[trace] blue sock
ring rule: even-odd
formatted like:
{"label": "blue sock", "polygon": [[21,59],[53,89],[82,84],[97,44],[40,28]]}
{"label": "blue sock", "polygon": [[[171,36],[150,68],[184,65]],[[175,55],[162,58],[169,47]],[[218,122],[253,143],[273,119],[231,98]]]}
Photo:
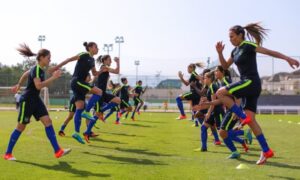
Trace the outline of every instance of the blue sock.
{"label": "blue sock", "polygon": [[95,115],[94,117],[95,121],[98,120],[98,116]]}
{"label": "blue sock", "polygon": [[202,147],[203,149],[207,149],[207,127],[203,125],[201,127],[201,137]]}
{"label": "blue sock", "polygon": [[214,129],[213,128],[212,133],[214,137],[215,141],[220,141],[219,138],[218,133],[216,129]]}
{"label": "blue sock", "polygon": [[233,143],[231,138],[230,137],[229,135],[227,138],[223,139],[223,140],[225,144],[229,149],[232,153],[233,152],[237,151],[237,150],[234,144]]}
{"label": "blue sock", "polygon": [[240,107],[235,104],[230,108],[230,111],[234,113],[240,118],[245,119],[246,118],[246,114],[242,111]]}
{"label": "blue sock", "polygon": [[105,120],[109,118],[109,117],[114,111],[114,109],[111,109],[107,115],[106,113],[106,116],[104,118]]}
{"label": "blue sock", "polygon": [[89,134],[87,135],[91,134],[91,131],[96,122],[97,121],[93,121],[91,120],[88,125],[87,130],[86,129],[85,134]]}
{"label": "blue sock", "polygon": [[101,111],[104,112],[109,109],[113,109],[114,107],[118,106],[118,104],[113,102],[109,102],[109,103],[104,106],[103,106]]}
{"label": "blue sock", "polygon": [[75,130],[78,134],[80,132],[81,120],[81,115],[83,111],[83,109],[76,109],[74,117]]}
{"label": "blue sock", "polygon": [[244,144],[244,140],[238,137],[238,135],[237,131],[231,130],[228,131],[228,137],[229,135],[230,139],[241,144]]}
{"label": "blue sock", "polygon": [[63,124],[60,129],[60,131],[64,131],[64,130],[67,125]]}
{"label": "blue sock", "polygon": [[184,117],[185,114],[182,101],[180,97],[177,97],[176,99],[177,105],[180,111],[181,115],[183,115]]}
{"label": "blue sock", "polygon": [[46,132],[48,138],[51,143],[52,146],[54,150],[54,152],[57,152],[60,148],[58,144],[54,130],[52,125],[49,126],[45,128]]}
{"label": "blue sock", "polygon": [[244,135],[244,130],[236,130],[232,132],[236,135],[234,136],[239,136]]}
{"label": "blue sock", "polygon": [[90,110],[96,103],[101,97],[100,95],[94,94],[93,94],[90,99],[87,105],[86,104],[86,109],[85,109],[88,113]]}
{"label": "blue sock", "polygon": [[16,129],[15,129],[11,135],[8,146],[6,153],[7,154],[11,154],[14,147],[18,139],[22,132],[21,132]]}
{"label": "blue sock", "polygon": [[261,134],[257,136],[256,137],[264,153],[265,152],[269,151],[269,148],[265,138],[263,134]]}

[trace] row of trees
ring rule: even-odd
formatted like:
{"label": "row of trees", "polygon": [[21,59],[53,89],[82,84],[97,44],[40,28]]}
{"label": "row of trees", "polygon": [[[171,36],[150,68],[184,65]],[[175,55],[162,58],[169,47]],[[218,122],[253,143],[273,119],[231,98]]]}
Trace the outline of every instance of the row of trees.
{"label": "row of trees", "polygon": [[[12,86],[16,84],[23,73],[32,67],[36,64],[36,60],[34,59],[24,59],[22,63],[18,63],[15,65],[11,65],[11,66],[0,63],[0,86],[3,87],[8,87]],[[49,93],[56,96],[60,96],[64,95],[69,94],[70,86],[71,74],[64,68],[61,69],[63,73],[62,77],[58,79],[53,83],[49,86]],[[49,77],[50,75],[46,73],[46,77]],[[54,63],[49,66],[54,66],[55,64]],[[45,71],[47,72],[47,68]]]}

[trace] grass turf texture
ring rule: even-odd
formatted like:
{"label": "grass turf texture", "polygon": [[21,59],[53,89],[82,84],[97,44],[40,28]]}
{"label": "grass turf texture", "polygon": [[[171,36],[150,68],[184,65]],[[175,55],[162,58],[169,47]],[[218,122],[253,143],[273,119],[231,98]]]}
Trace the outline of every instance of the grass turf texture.
{"label": "grass turf texture", "polygon": [[[100,133],[100,137],[92,139],[90,144],[81,145],[70,137],[74,126],[72,121],[66,129],[66,137],[57,137],[61,146],[73,148],[69,155],[60,159],[55,158],[50,144],[47,139],[43,125],[39,122],[32,121],[20,138],[14,150],[14,155],[18,161],[12,162],[0,159],[0,179],[77,179],[82,178],[97,179],[101,178],[114,179],[229,179],[300,179],[300,158],[299,154],[300,146],[299,142],[300,130],[300,117],[295,115],[262,115],[257,118],[262,127],[270,145],[275,152],[275,157],[269,160],[267,164],[263,166],[254,165],[260,154],[260,148],[256,140],[250,147],[250,153],[244,154],[239,144],[237,146],[242,154],[241,160],[228,160],[229,151],[223,146],[214,146],[210,135],[208,141],[208,152],[196,152],[192,150],[199,147],[199,128],[191,127],[192,122],[187,120],[179,121],[174,118],[179,114],[171,113],[142,113],[140,116],[136,115],[139,121],[124,120],[122,125],[113,125],[113,119],[109,119],[107,123],[97,122],[101,129],[94,129],[95,133]],[[0,116],[0,149],[3,154],[6,149],[10,134],[16,125],[17,113],[1,111]],[[68,112],[51,112],[50,115],[53,120],[56,134]],[[246,164],[250,169],[238,170],[235,168],[241,163]],[[82,125],[81,131],[85,129]]]}

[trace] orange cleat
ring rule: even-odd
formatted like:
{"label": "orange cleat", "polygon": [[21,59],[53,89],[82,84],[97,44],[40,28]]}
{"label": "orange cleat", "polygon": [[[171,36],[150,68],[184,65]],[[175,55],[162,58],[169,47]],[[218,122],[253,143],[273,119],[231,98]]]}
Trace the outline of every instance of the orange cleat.
{"label": "orange cleat", "polygon": [[59,158],[68,154],[71,152],[71,149],[60,149],[55,153],[55,157],[58,158]]}
{"label": "orange cleat", "polygon": [[59,131],[58,134],[59,136],[64,137],[65,135],[64,131]]}
{"label": "orange cleat", "polygon": [[89,139],[89,135],[85,133],[83,133],[84,138],[87,143],[90,143]]}
{"label": "orange cleat", "polygon": [[217,145],[221,145],[221,141],[214,141],[214,144]]}
{"label": "orange cleat", "polygon": [[270,148],[268,152],[261,152],[261,154],[260,159],[255,163],[258,165],[262,165],[266,163],[268,158],[270,158],[274,156],[274,154],[272,150]]}
{"label": "orange cleat", "polygon": [[5,154],[4,157],[5,160],[14,161],[17,159],[11,154]]}
{"label": "orange cleat", "polygon": [[183,120],[188,118],[187,117],[186,115],[181,115],[177,118],[175,119],[179,120]]}

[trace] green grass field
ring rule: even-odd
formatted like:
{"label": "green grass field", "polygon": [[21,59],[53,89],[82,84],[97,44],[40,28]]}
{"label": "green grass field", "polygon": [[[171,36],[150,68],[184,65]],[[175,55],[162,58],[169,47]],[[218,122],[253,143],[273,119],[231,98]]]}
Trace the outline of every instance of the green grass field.
{"label": "green grass field", "polygon": [[[30,124],[20,138],[14,150],[14,154],[18,161],[12,162],[0,159],[0,179],[77,179],[81,178],[96,179],[102,178],[113,179],[216,179],[239,179],[281,179],[285,180],[300,179],[300,157],[299,153],[300,147],[300,115],[265,115],[257,116],[271,147],[276,153],[274,158],[270,159],[266,165],[262,166],[254,165],[261,152],[256,140],[250,147],[250,153],[243,153],[240,160],[229,160],[225,158],[230,154],[226,147],[213,145],[211,136],[209,136],[208,151],[204,153],[192,151],[199,146],[199,128],[192,127],[192,121],[178,121],[174,119],[177,115],[173,113],[144,113],[139,116],[137,121],[123,120],[123,125],[114,125],[112,118],[106,123],[98,122],[97,126],[102,128],[93,130],[101,135],[97,138],[92,139],[90,144],[81,145],[70,137],[73,130],[73,121],[66,129],[66,137],[57,137],[61,146],[72,148],[72,153],[60,159],[55,159],[50,144],[47,139],[42,124],[34,121]],[[4,153],[11,133],[16,125],[17,112],[2,112],[0,114],[0,151]],[[68,112],[51,112],[50,114],[54,122],[54,126],[57,132]],[[246,164],[250,169],[237,170],[236,168],[241,163]]]}

